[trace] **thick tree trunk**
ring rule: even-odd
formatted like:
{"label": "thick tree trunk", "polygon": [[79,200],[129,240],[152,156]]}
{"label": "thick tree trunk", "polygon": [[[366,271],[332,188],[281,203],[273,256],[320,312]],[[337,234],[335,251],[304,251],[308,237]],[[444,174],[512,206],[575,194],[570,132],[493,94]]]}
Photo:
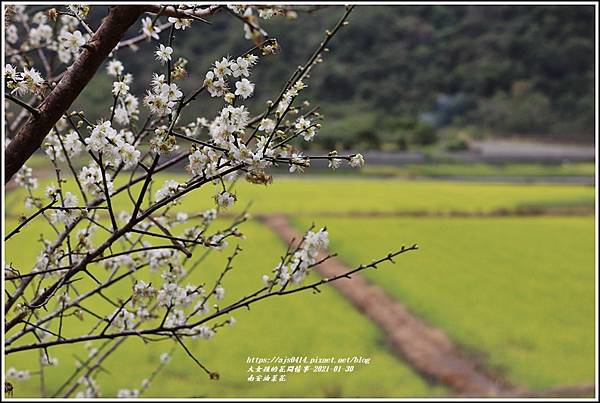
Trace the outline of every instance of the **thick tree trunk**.
{"label": "thick tree trunk", "polygon": [[128,29],[138,18],[144,10],[144,5],[130,6],[113,6],[90,41],[88,45],[67,70],[58,84],[38,107],[39,116],[31,116],[15,137],[7,146],[5,152],[5,183],[7,183],[41,145],[44,139],[51,129],[67,110],[92,78],[100,66]]}

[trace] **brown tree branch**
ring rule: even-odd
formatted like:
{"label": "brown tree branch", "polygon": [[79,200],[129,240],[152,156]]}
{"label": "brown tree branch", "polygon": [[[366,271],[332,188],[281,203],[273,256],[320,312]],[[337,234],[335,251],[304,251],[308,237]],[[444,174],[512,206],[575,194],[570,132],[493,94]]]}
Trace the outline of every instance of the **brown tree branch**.
{"label": "brown tree branch", "polygon": [[147,5],[144,7],[144,11],[165,16],[186,19],[192,19],[201,21],[207,23],[209,23],[202,18],[212,15],[222,6],[220,5],[214,5],[204,8],[184,8],[173,6]]}
{"label": "brown tree branch", "polygon": [[41,145],[47,134],[71,105],[92,78],[102,63],[128,29],[138,18],[144,10],[144,6],[116,6],[112,7],[86,48],[68,69],[60,81],[38,108],[39,116],[32,116],[5,149],[5,183],[7,183],[29,158]]}
{"label": "brown tree branch", "polygon": [[376,269],[378,265],[387,262],[395,263],[394,258],[402,254],[412,251],[417,250],[418,246],[415,244],[408,247],[404,246],[396,252],[390,253],[386,256],[373,261],[367,265],[362,264],[359,266],[334,277],[321,279],[309,284],[288,290],[278,290],[259,295],[259,293],[268,289],[267,285],[252,294],[254,297],[246,297],[239,301],[231,304],[225,308],[217,311],[195,322],[178,325],[171,327],[166,327],[162,324],[158,327],[139,330],[125,330],[118,332],[105,334],[89,334],[71,338],[22,345],[5,349],[6,355],[18,352],[61,345],[72,344],[104,339],[115,339],[129,336],[152,335],[161,335],[170,334],[177,337],[177,332],[186,329],[192,329],[216,318],[245,307],[249,309],[250,305],[258,302],[264,299],[269,298],[297,293],[308,290],[320,291],[318,287],[344,278],[351,279],[352,274],[369,269]]}

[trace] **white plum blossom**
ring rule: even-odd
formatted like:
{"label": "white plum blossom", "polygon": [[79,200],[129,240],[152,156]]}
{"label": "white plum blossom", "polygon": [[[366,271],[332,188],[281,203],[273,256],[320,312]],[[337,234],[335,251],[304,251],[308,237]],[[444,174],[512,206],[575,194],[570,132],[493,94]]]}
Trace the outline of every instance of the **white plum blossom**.
{"label": "white plum blossom", "polygon": [[63,48],[73,53],[77,53],[81,47],[87,42],[83,35],[80,31],[74,31],[73,33],[66,31],[61,34],[59,39]]}
{"label": "white plum blossom", "polygon": [[158,291],[157,296],[157,301],[159,305],[166,307],[170,306],[175,307],[181,306],[182,307],[187,307],[192,301],[192,296],[186,288],[178,286],[175,282],[165,282],[162,286]]}
{"label": "white plum blossom", "polygon": [[144,102],[149,108],[151,113],[161,116],[170,114],[172,112],[172,108],[175,106],[175,102],[169,100],[165,94],[160,94],[152,93],[148,91],[146,96],[144,98]]}
{"label": "white plum blossom", "polygon": [[[32,67],[30,68],[24,68],[23,72],[16,75],[16,81],[9,83],[9,88],[13,89],[11,93],[16,93],[19,95],[24,95],[30,93],[34,93],[41,94],[44,87],[45,81],[39,72]],[[12,71],[9,73],[15,75]]]}
{"label": "white plum blossom", "polygon": [[131,120],[137,120],[139,113],[139,102],[138,98],[128,92],[124,97],[120,97],[122,102],[119,102],[115,110],[115,114],[114,118],[116,122],[122,125],[125,125],[129,124]]}
{"label": "white plum blossom", "polygon": [[224,297],[225,293],[225,289],[222,286],[218,285],[220,286],[216,287],[214,292],[215,294],[215,298],[218,300],[222,300]]}
{"label": "white plum blossom", "polygon": [[203,326],[197,326],[193,328],[192,327],[193,334],[192,338],[202,338],[207,340],[211,339],[214,335],[214,330],[206,326],[201,325]]}
{"label": "white plum blossom", "polygon": [[212,209],[207,210],[202,213],[202,217],[204,221],[205,224],[207,224],[213,221],[217,218],[218,214],[218,212],[216,209],[212,208]]}
{"label": "white plum blossom", "polygon": [[31,375],[29,370],[17,370],[15,367],[11,367],[7,369],[6,373],[6,377],[12,379],[19,381],[25,381],[30,379]]}
{"label": "white plum blossom", "polygon": [[236,88],[235,93],[235,95],[241,96],[242,98],[246,99],[252,95],[254,91],[254,84],[253,84],[248,80],[244,78],[244,79],[235,83]]}
{"label": "white plum blossom", "polygon": [[263,118],[258,128],[258,130],[263,131],[267,134],[269,134],[273,132],[276,126],[276,121],[272,119],[268,118]]}
{"label": "white plum blossom", "polygon": [[93,128],[91,133],[89,137],[84,140],[86,144],[88,149],[95,152],[109,151],[108,146],[110,145],[108,139],[115,136],[117,132],[111,125],[111,121],[105,121],[98,124]]}
{"label": "white plum blossom", "polygon": [[359,168],[363,166],[364,166],[365,160],[364,162],[364,158],[361,154],[357,154],[350,158],[349,165],[354,168]]}
{"label": "white plum blossom", "polygon": [[277,14],[277,9],[270,7],[266,7],[268,8],[262,8],[258,10],[259,12],[259,17],[264,19],[266,20],[270,19],[275,15]]}
{"label": "white plum blossom", "polygon": [[249,54],[245,56],[245,58],[250,64],[250,66],[255,66],[258,61],[259,57],[253,54]]}
{"label": "white plum blossom", "polygon": [[59,138],[55,131],[51,130],[44,142],[44,152],[53,160],[65,161],[66,159],[64,153],[65,150],[70,159],[80,153],[82,149],[82,144],[78,136],[74,131],[70,131],[65,137],[64,139]]}
{"label": "white plum blossom", "polygon": [[230,207],[234,204],[236,200],[236,196],[231,194],[226,191],[217,194],[215,197],[216,202],[219,207],[226,209]]}
{"label": "white plum blossom", "polygon": [[118,152],[122,162],[124,163],[125,168],[130,168],[136,165],[140,161],[141,152],[132,145],[127,143],[123,143],[119,148],[118,146]]}
{"label": "white plum blossom", "polygon": [[206,315],[210,310],[209,304],[203,299],[203,300],[198,301],[194,307],[193,313],[194,312],[198,315]]}
{"label": "white plum blossom", "polygon": [[[95,166],[87,167],[89,166],[84,166],[81,170],[79,174],[80,183],[85,191],[95,196],[99,196],[104,194],[104,185],[101,171],[99,167]],[[107,185],[109,192],[112,190],[113,186],[110,173],[106,172],[105,174]]]}
{"label": "white plum blossom", "polygon": [[238,57],[235,62],[230,62],[229,67],[232,76],[237,78],[241,76],[248,77],[250,73],[249,68],[251,64],[246,58]]}
{"label": "white plum blossom", "polygon": [[318,232],[308,231],[305,238],[306,245],[305,246],[306,250],[311,250],[311,248],[322,250],[327,249],[329,245],[328,232],[325,228],[321,228]]}
{"label": "white plum blossom", "polygon": [[69,157],[73,157],[80,153],[83,147],[79,137],[77,133],[72,129],[65,137],[63,144],[68,153]]}
{"label": "white plum blossom", "polygon": [[236,83],[236,90],[235,94],[230,93],[227,81],[227,76],[231,75],[236,78],[241,77],[248,77],[250,74],[250,67],[254,65],[258,58],[254,55],[250,54],[243,57],[238,57],[234,62],[227,57],[224,57],[220,60],[215,61],[213,69],[207,72],[204,81],[204,86],[213,97],[224,97],[228,103],[233,103],[233,95],[240,95],[245,99],[251,95],[254,89],[254,85],[248,81],[241,80]]}
{"label": "white plum blossom", "polygon": [[142,33],[149,38],[157,39],[158,40],[159,39],[159,35],[157,35],[161,32],[160,28],[155,26],[151,18],[150,17],[146,17],[142,19]]}
{"label": "white plum blossom", "polygon": [[276,110],[276,115],[279,116],[283,115],[288,109],[294,99],[302,89],[306,88],[306,85],[302,80],[298,80],[290,89],[286,91],[277,105]]}
{"label": "white plum blossom", "polygon": [[238,14],[242,14],[246,11],[246,7],[245,5],[227,4],[227,8]]}
{"label": "white plum blossom", "polygon": [[[249,24],[244,24],[243,28],[244,34],[244,38],[250,40],[252,40],[255,32],[254,31],[250,26]],[[253,8],[251,7],[247,7],[243,12],[242,16],[246,19],[250,20],[254,19],[253,14]]]}
{"label": "white plum blossom", "polygon": [[204,117],[197,117],[195,121],[190,123],[184,127],[185,134],[189,137],[194,137],[198,136],[201,132],[203,128],[209,126],[208,120]]}
{"label": "white plum blossom", "polygon": [[4,76],[9,79],[13,81],[17,81],[18,79],[18,72],[16,67],[10,64],[6,64],[5,67],[4,72]]}
{"label": "white plum blossom", "polygon": [[302,153],[298,152],[300,153],[293,153],[290,161],[290,165],[289,172],[292,173],[298,171],[296,172],[302,173],[306,167],[310,165],[310,160],[302,155]]}
{"label": "white plum blossom", "polygon": [[70,51],[62,47],[57,49],[58,58],[62,63],[67,64],[71,61],[73,53]]}
{"label": "white plum blossom", "polygon": [[31,168],[24,164],[15,176],[15,183],[26,188],[35,189],[38,187],[38,179],[33,176],[33,172]]}
{"label": "white plum blossom", "polygon": [[31,21],[33,25],[34,24],[41,25],[46,23],[48,19],[44,12],[38,12],[36,13],[35,13]]}
{"label": "white plum blossom", "polygon": [[13,44],[15,44],[18,40],[18,31],[16,26],[12,24],[10,24],[6,29],[5,33],[5,37],[8,43]]}
{"label": "white plum blossom", "polygon": [[103,265],[106,270],[111,271],[115,270],[122,267],[132,269],[135,265],[135,261],[131,256],[127,255],[116,256],[109,259],[103,260]]}
{"label": "white plum blossom", "polygon": [[132,301],[135,305],[136,302],[141,299],[147,299],[152,298],[156,294],[156,290],[149,284],[142,280],[138,280],[133,287],[133,296]]}
{"label": "white plum blossom", "polygon": [[130,117],[129,113],[126,108],[120,105],[118,105],[115,109],[114,115],[114,119],[118,124],[122,125],[126,125],[130,123]]}
{"label": "white plum blossom", "polygon": [[215,61],[214,63],[214,67],[213,71],[216,76],[222,78],[226,76],[231,74],[231,68],[230,70],[231,61],[227,58],[223,57],[221,61]]}
{"label": "white plum blossom", "polygon": [[[69,225],[73,223],[78,216],[78,209],[62,209],[58,208],[53,210],[50,214],[49,218],[52,223],[62,223],[65,225]],[[78,199],[74,194],[70,192],[66,192],[63,198],[61,207],[73,208],[78,206]]]}
{"label": "white plum blossom", "polygon": [[189,218],[189,217],[188,213],[184,212],[177,212],[176,214],[175,221],[176,223],[180,223],[181,224],[186,222]]}
{"label": "white plum blossom", "polygon": [[218,250],[222,250],[228,246],[228,242],[225,240],[225,236],[221,234],[217,234],[212,236],[211,236],[208,241],[211,247]]}
{"label": "white plum blossom", "polygon": [[57,366],[59,362],[58,358],[54,357],[51,357],[45,354],[42,354],[40,358],[40,362],[42,366]]}
{"label": "white plum blossom", "polygon": [[183,18],[169,17],[167,21],[173,24],[174,24],[175,29],[180,30],[178,29],[184,30],[188,27],[190,27],[192,22],[192,19]]}
{"label": "white plum blossom", "polygon": [[168,197],[173,196],[179,191],[180,185],[179,183],[173,180],[167,180],[161,188],[156,192],[155,197],[157,201],[159,201]]}
{"label": "white plum blossom", "polygon": [[53,199],[57,197],[58,193],[56,187],[52,185],[48,185],[45,189],[45,196],[49,199]]}
{"label": "white plum blossom", "polygon": [[230,147],[230,152],[232,156],[236,163],[251,164],[254,162],[255,156],[253,152],[245,145],[242,143],[237,146],[233,143]]}
{"label": "white plum blossom", "polygon": [[112,93],[115,97],[124,95],[128,93],[130,88],[129,87],[125,82],[121,81],[113,82],[113,86]]}
{"label": "white plum blossom", "polygon": [[173,49],[172,48],[168,46],[166,47],[162,44],[161,43],[158,49],[155,53],[156,55],[156,59],[162,63],[160,64],[164,64],[171,60],[172,58]]}
{"label": "white plum blossom", "polygon": [[217,153],[214,149],[207,146],[205,146],[201,149],[197,149],[188,156],[190,172],[194,175],[207,175],[211,176],[216,170],[216,164],[219,157]]}
{"label": "white plum blossom", "polygon": [[138,111],[139,102],[138,98],[131,94],[127,94],[124,99],[123,102],[127,110],[131,115],[135,115]]}
{"label": "white plum blossom", "polygon": [[153,73],[152,79],[150,83],[151,86],[153,90],[153,92],[160,92],[160,89],[162,85],[167,83],[167,80],[164,74],[161,74]]}
{"label": "white plum blossom", "polygon": [[121,331],[129,329],[133,329],[134,325],[135,315],[127,310],[128,309],[124,308],[118,308],[107,318],[109,321],[112,319],[110,327]]}
{"label": "white plum blossom", "polygon": [[150,141],[151,150],[161,155],[166,155],[170,153],[179,149],[175,136],[171,135],[167,135],[166,127],[162,127],[155,129],[155,135]]}
{"label": "white plum blossom", "polygon": [[243,131],[246,127],[248,123],[249,119],[249,112],[247,108],[243,105],[238,107],[228,106],[222,110],[221,117],[225,118],[228,116],[229,121],[233,127],[237,131]]}
{"label": "white plum blossom", "polygon": [[120,61],[113,59],[107,64],[107,73],[112,76],[118,76],[122,74],[124,70],[124,66],[123,65]]}
{"label": "white plum blossom", "polygon": [[170,357],[169,353],[165,352],[160,355],[160,362],[164,364],[168,363],[170,361]]}
{"label": "white plum blossom", "polygon": [[52,39],[53,34],[53,30],[51,26],[43,24],[29,30],[29,40],[32,46],[41,46],[49,43]]}
{"label": "white plum blossom", "polygon": [[65,14],[64,14],[60,16],[60,20],[63,25],[64,28],[70,31],[76,30],[80,24],[79,18],[78,20],[77,17]]}
{"label": "white plum blossom", "polygon": [[31,92],[35,92],[38,87],[42,86],[44,82],[43,78],[39,72],[33,68],[25,68],[22,74],[22,80],[26,82]]}
{"label": "white plum blossom", "polygon": [[150,266],[150,270],[154,272],[161,268],[166,267],[173,267],[172,276],[175,277],[183,273],[183,268],[180,267],[180,265],[177,254],[171,249],[164,249],[160,248],[162,249],[149,250],[145,253],[145,257],[148,262]]}
{"label": "white plum blossom", "polygon": [[223,108],[219,114],[210,125],[210,134],[214,142],[221,147],[229,147],[233,142],[234,138],[233,134],[237,132],[242,132],[247,126],[249,119],[249,110],[244,106],[234,107],[231,105],[226,106],[228,107]]}
{"label": "white plum blossom", "polygon": [[137,389],[129,389],[123,388],[125,389],[120,389],[117,393],[117,398],[138,398],[140,393],[141,392]]}
{"label": "white plum blossom", "polygon": [[341,165],[342,159],[337,158],[333,158],[329,160],[329,162],[328,167],[333,169],[334,170],[340,167]]}
{"label": "white plum blossom", "polygon": [[294,284],[298,284],[305,278],[309,271],[310,267],[316,263],[320,252],[326,250],[329,245],[328,233],[325,228],[321,228],[318,232],[308,231],[301,246],[293,255],[290,262],[286,265],[279,264],[275,269],[277,275],[276,279],[280,285],[285,285],[288,281]]}
{"label": "white plum blossom", "polygon": [[186,316],[184,311],[180,309],[173,309],[175,310],[171,310],[166,319],[165,322],[164,326],[168,328],[185,325],[186,321]]}
{"label": "white plum blossom", "polygon": [[155,76],[155,77],[152,83],[153,85],[152,92],[147,90],[147,94],[144,99],[144,103],[149,107],[151,113],[161,116],[171,114],[176,101],[183,97],[183,93],[179,89],[176,84],[172,83],[170,85],[162,81],[163,76]]}
{"label": "white plum blossom", "polygon": [[296,121],[294,126],[297,134],[302,135],[305,141],[312,141],[316,133],[315,128],[310,120],[303,117],[299,117]]}
{"label": "white plum blossom", "polygon": [[166,84],[162,84],[160,88],[160,91],[161,95],[165,95],[168,99],[170,101],[175,101],[180,99],[183,95],[182,91],[180,91],[178,87],[175,83],[171,83],[170,85]]}
{"label": "white plum blossom", "polygon": [[29,15],[25,12],[26,10],[26,6],[24,5],[15,4],[12,8],[14,15],[13,17],[14,21],[21,22],[21,23],[26,22],[29,20]]}
{"label": "white plum blossom", "polygon": [[209,92],[212,97],[222,97],[228,93],[228,87],[227,83],[223,78],[216,75],[212,70],[207,73],[203,84]]}

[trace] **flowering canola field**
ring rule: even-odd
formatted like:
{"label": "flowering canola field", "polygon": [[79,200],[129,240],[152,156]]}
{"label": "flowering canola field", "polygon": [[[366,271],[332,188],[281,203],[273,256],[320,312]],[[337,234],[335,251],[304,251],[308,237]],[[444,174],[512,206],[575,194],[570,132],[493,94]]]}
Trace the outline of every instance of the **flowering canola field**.
{"label": "flowering canola field", "polygon": [[[479,184],[426,181],[403,181],[354,178],[277,178],[269,188],[240,182],[235,190],[242,201],[252,201],[251,213],[285,212],[297,216],[294,223],[300,231],[314,222],[329,229],[332,248],[351,266],[372,261],[404,244],[418,243],[421,250],[399,257],[397,266],[387,265],[365,275],[431,323],[445,330],[453,339],[515,383],[536,388],[593,381],[593,216],[575,217],[414,218],[370,217],[332,217],[329,213],[453,211],[483,212],[527,205],[593,205],[594,188],[576,186]],[[196,340],[189,346],[206,367],[220,374],[220,380],[210,380],[180,348],[174,348],[169,362],[142,396],[246,397],[275,396],[379,396],[384,397],[445,395],[450,391],[429,384],[388,350],[384,335],[335,291],[327,288],[317,295],[308,292],[262,301],[250,310],[235,311],[236,326],[220,328],[212,340]],[[261,276],[272,269],[285,249],[279,238],[257,222],[248,222],[240,228],[248,238],[239,242],[243,249],[225,281],[225,300],[245,295],[261,285]],[[104,396],[114,396],[120,388],[136,388],[159,366],[161,354],[173,350],[173,341],[145,344],[141,339],[128,339],[106,363],[98,378]],[[248,356],[370,356],[371,363],[349,374],[290,374],[285,382],[248,382]],[[51,230],[39,220],[7,243],[6,262],[27,273],[39,251],[38,236]],[[51,348],[51,355],[59,360],[58,366],[44,372],[44,388],[50,396],[60,385],[68,366],[75,360],[84,360],[99,343]],[[15,397],[40,396],[39,353],[27,352],[8,355],[5,366],[30,370],[31,379],[15,383]],[[211,283],[220,273],[236,241],[225,250],[212,252],[199,265],[190,281]],[[24,211],[21,189],[7,193],[7,231],[16,226],[16,214]],[[196,193],[177,208],[201,211],[212,206],[210,189]],[[63,331],[74,334],[90,330],[96,321],[66,317]],[[130,292],[131,283],[123,283],[108,296],[116,299]],[[113,203],[117,211],[128,204],[125,193]],[[87,303],[108,304],[99,297]],[[244,203],[237,203],[232,212],[240,212]],[[101,266],[95,271],[102,280]],[[222,219],[216,225],[227,225]]]}

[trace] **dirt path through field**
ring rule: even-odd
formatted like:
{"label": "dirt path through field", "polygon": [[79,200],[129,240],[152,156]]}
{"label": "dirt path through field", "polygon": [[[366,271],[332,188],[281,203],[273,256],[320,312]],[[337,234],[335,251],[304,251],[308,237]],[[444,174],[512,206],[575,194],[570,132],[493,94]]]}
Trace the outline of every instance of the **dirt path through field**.
{"label": "dirt path through field", "polygon": [[[453,390],[458,396],[485,397],[495,396],[500,397],[517,396],[546,397],[555,396],[593,396],[595,385],[588,385],[550,389],[546,391],[532,391],[510,384],[505,380],[483,367],[481,363],[470,357],[451,341],[444,331],[428,324],[410,312],[406,306],[390,297],[379,287],[370,283],[357,272],[349,279],[341,279],[331,284],[361,312],[383,330],[393,351],[409,364],[426,379],[446,386]],[[288,244],[300,240],[303,236],[294,229],[284,214],[268,214],[256,217]],[[331,258],[315,269],[322,276],[328,278],[348,272],[350,268],[337,258]],[[322,253],[317,259],[325,258],[326,254]]]}
{"label": "dirt path through field", "polygon": [[[450,340],[442,330],[430,326],[409,312],[405,306],[389,297],[381,288],[370,284],[360,274],[354,274],[351,279],[341,279],[331,284],[358,309],[385,332],[393,350],[404,358],[420,373],[427,378],[447,386],[459,393],[463,393],[472,396],[492,396],[501,394],[507,386],[496,377],[490,375],[479,369],[477,364],[462,353]],[[277,214],[272,214],[259,217],[263,223],[288,243],[303,237],[291,226],[286,216]],[[320,275],[329,278],[351,270],[338,259],[333,258],[320,265],[317,270]]]}

